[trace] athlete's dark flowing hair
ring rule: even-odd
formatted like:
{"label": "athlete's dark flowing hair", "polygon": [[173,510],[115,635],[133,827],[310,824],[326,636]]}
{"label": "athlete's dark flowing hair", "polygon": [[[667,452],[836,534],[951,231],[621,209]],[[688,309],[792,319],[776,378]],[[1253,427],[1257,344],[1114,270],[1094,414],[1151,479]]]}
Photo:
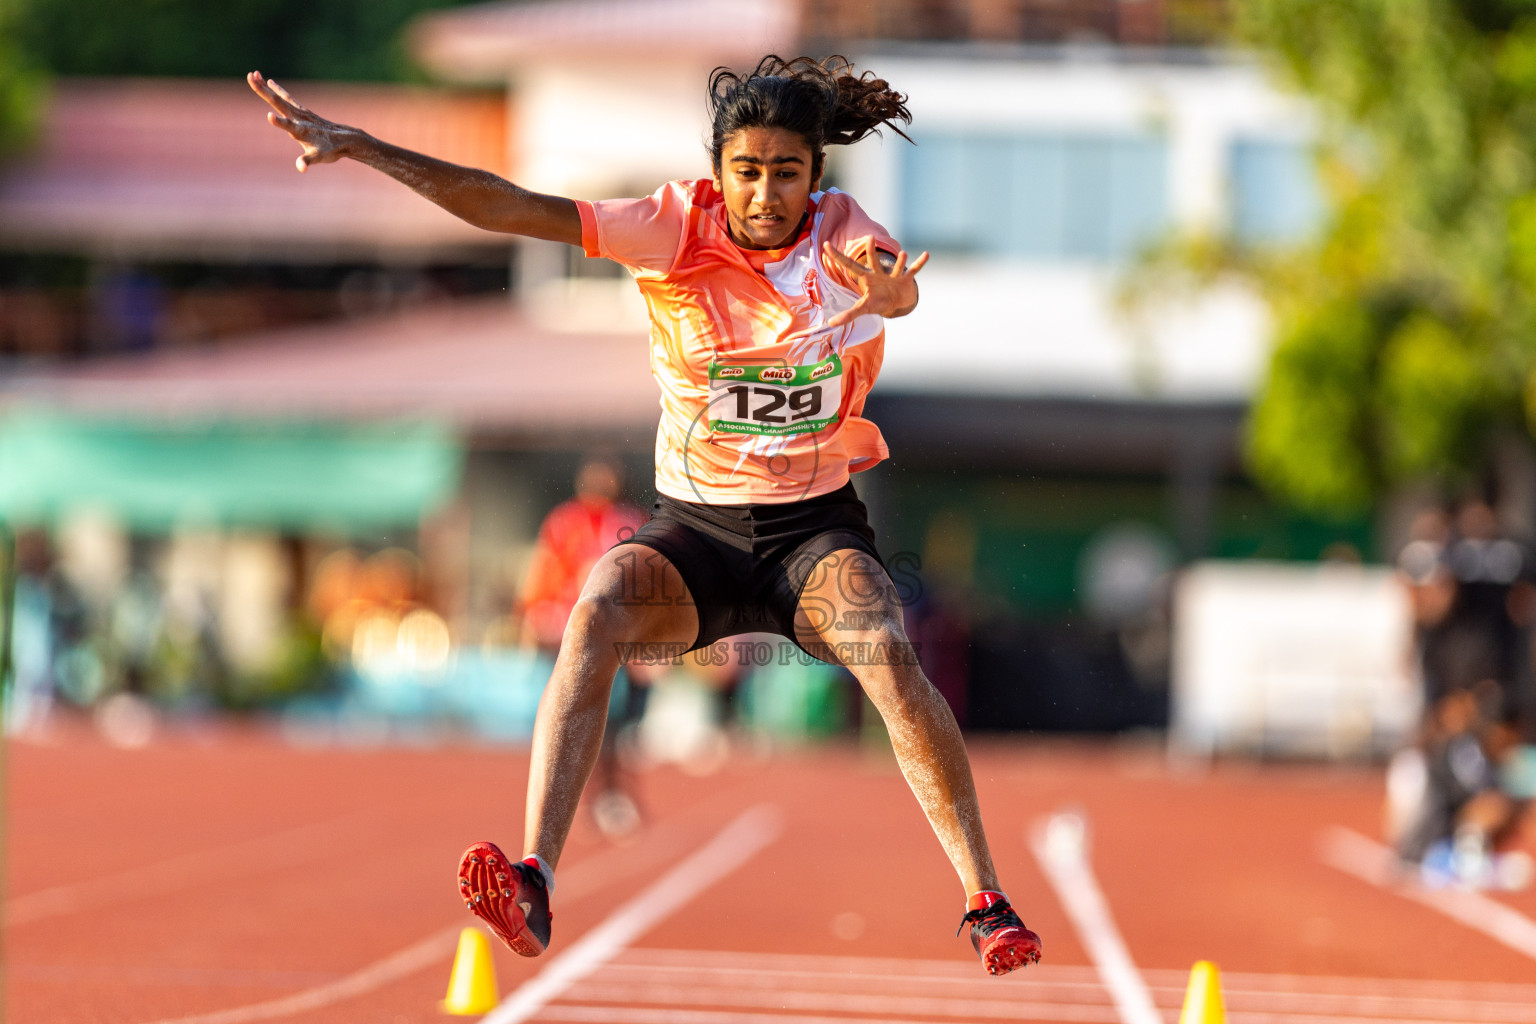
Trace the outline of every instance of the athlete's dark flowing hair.
{"label": "athlete's dark flowing hair", "polygon": [[826,145],[849,145],[886,126],[911,141],[895,122],[910,124],[912,117],[905,104],[906,97],[890,88],[887,82],[868,71],[855,76],[851,62],[839,55],[820,61],[804,56],[788,60],[772,54],[762,59],[752,72],[742,75],[720,66],[710,75],[708,103],[712,126],[710,144],[712,164],[716,174],[720,173],[723,146],[736,132],[753,127],[782,128],[803,136],[813,155],[812,177],[820,177]]}

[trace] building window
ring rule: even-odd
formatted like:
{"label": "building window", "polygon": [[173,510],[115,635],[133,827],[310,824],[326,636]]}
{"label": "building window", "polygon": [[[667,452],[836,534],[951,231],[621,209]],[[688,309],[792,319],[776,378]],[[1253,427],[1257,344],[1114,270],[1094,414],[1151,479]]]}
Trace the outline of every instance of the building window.
{"label": "building window", "polygon": [[1162,137],[1150,134],[922,134],[916,146],[902,146],[902,242],[910,251],[929,250],[1056,261],[1106,261],[1126,258],[1158,235],[1167,222],[1166,145]]}
{"label": "building window", "polygon": [[1282,244],[1301,240],[1317,226],[1322,214],[1322,206],[1315,172],[1307,146],[1291,142],[1256,139],[1238,139],[1230,147],[1231,229],[1235,240],[1247,245]]}

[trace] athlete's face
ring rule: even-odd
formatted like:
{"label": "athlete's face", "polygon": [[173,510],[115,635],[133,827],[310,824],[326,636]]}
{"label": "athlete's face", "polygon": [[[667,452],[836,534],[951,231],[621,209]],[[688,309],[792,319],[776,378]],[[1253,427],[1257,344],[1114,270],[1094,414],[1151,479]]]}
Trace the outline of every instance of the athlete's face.
{"label": "athlete's face", "polygon": [[802,136],[785,128],[746,128],[727,139],[721,151],[721,167],[714,181],[724,198],[731,235],[737,244],[752,249],[777,249],[792,240],[808,207],[809,197],[818,183],[812,176],[812,151]]}

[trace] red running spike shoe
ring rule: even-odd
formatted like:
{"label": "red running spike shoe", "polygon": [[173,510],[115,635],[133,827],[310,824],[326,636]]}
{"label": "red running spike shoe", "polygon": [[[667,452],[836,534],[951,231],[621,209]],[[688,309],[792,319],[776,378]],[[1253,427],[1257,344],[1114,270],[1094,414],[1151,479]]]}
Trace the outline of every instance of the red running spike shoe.
{"label": "red running spike shoe", "polygon": [[479,842],[468,848],[461,857],[458,873],[460,895],[468,909],[485,922],[506,945],[521,956],[534,957],[542,953],[550,942],[552,914],[549,909],[548,894],[543,874],[535,866],[522,862],[512,861],[492,842]]}
{"label": "red running spike shoe", "polygon": [[981,892],[972,896],[968,902],[968,911],[962,919],[958,935],[968,922],[971,926],[971,942],[989,975],[999,976],[1039,961],[1041,954],[1041,939],[1026,927],[1001,893]]}

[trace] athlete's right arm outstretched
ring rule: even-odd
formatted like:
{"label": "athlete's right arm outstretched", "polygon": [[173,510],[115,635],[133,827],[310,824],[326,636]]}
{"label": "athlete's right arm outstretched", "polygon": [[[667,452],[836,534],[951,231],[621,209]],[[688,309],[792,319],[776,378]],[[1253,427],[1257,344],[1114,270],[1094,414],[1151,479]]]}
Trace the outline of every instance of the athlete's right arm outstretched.
{"label": "athlete's right arm outstretched", "polygon": [[463,167],[380,141],[361,130],[324,119],[300,105],[282,87],[253,70],[246,78],[251,87],[272,108],[267,120],[285,131],[305,148],[295,162],[301,173],[311,164],[331,162],[344,157],[356,160],[391,176],[464,221],[480,228],[577,245],[581,245],[581,224],[576,205],[571,199],[530,192],[490,172]]}

